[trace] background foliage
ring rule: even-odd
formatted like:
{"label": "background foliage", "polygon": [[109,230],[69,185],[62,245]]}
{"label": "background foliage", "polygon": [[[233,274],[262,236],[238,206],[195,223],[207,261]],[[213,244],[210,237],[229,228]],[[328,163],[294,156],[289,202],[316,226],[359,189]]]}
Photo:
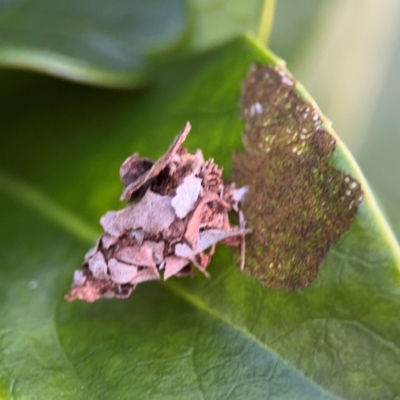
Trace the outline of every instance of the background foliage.
{"label": "background foliage", "polygon": [[[93,305],[80,303],[66,304],[62,298],[71,281],[71,275],[99,231],[98,219],[106,210],[120,208],[117,172],[122,159],[134,151],[154,158],[161,154],[185,121],[190,120],[194,128],[187,147],[201,147],[229,172],[232,151],[239,148],[242,124],[238,119],[239,86],[252,59],[273,60],[249,38],[234,38],[242,32],[256,33],[262,2],[216,1],[167,2],[127,2],[120,0],[94,7],[92,3],[5,2],[0,5],[0,61],[4,66],[33,69],[100,86],[137,87],[126,91],[96,88],[8,68],[0,71],[2,137],[0,153],[1,273],[0,288],[0,393],[6,398],[266,398],[336,398],[393,398],[400,395],[398,379],[400,362],[398,248],[365,204],[350,233],[330,252],[317,281],[310,288],[295,292],[269,292],[234,268],[229,252],[221,250],[211,268],[212,280],[197,279],[142,285],[128,301],[102,301]],[[400,122],[397,111],[399,87],[400,9],[396,0],[368,1],[279,0],[270,47],[287,61],[292,72],[311,91],[357,159],[384,206],[399,238],[400,230],[399,139]]]}

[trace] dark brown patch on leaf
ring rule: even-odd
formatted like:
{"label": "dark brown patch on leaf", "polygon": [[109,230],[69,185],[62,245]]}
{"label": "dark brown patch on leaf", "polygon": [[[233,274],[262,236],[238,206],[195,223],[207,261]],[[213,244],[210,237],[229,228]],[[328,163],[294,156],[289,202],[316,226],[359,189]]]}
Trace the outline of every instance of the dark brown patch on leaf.
{"label": "dark brown patch on leaf", "polygon": [[330,246],[337,242],[342,233],[348,229],[363,196],[360,184],[350,176],[329,166],[327,161],[335,149],[335,140],[323,127],[319,111],[295,92],[295,81],[282,68],[269,66],[252,65],[242,89],[241,105],[242,117],[246,122],[243,138],[245,154],[234,154],[234,181],[249,184],[249,193],[243,206],[248,224],[254,230],[247,243],[246,272],[257,279],[265,286],[275,289],[281,288],[294,289],[307,286],[316,278],[319,265],[326,255]]}

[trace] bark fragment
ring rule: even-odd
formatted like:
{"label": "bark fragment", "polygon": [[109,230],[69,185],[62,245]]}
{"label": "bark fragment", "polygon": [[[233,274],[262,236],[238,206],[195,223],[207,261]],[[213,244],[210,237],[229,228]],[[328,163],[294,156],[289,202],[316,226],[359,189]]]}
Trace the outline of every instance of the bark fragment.
{"label": "bark fragment", "polygon": [[191,128],[188,122],[166,153],[155,163],[148,159],[142,158],[136,153],[125,160],[120,169],[120,178],[125,187],[121,199],[129,201],[128,205],[120,211],[109,211],[99,220],[105,232],[94,247],[87,253],[82,270],[75,271],[73,286],[65,298],[69,301],[79,299],[91,302],[103,297],[108,297],[127,298],[139,283],[160,278],[160,270],[164,280],[174,276],[188,276],[198,269],[208,277],[206,269],[210,262],[217,243],[243,247],[244,236],[251,231],[241,226],[231,226],[227,213],[231,211],[239,212],[247,188],[237,188],[234,184],[224,185],[222,178],[222,170],[211,160],[205,161],[200,150],[190,154],[182,145]]}

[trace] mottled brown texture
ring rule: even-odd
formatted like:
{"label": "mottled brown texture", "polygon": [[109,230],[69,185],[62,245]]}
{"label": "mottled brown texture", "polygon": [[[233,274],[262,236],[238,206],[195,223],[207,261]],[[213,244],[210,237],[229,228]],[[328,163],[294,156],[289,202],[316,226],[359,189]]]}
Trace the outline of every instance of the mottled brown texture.
{"label": "mottled brown texture", "polygon": [[160,279],[160,270],[164,280],[174,276],[184,276],[193,275],[194,268],[209,276],[206,270],[218,242],[228,241],[224,244],[244,247],[244,235],[250,231],[241,226],[231,226],[227,213],[232,210],[238,212],[246,190],[237,188],[233,185],[224,186],[221,176],[221,170],[211,159],[205,162],[200,149],[192,154],[181,146],[190,130],[188,123],[167,152],[155,163],[147,159],[142,159],[136,153],[127,159],[120,168],[121,182],[126,186],[123,197],[130,200],[129,204],[121,211],[109,211],[99,220],[105,232],[93,249],[86,254],[83,270],[75,271],[73,286],[66,297],[68,301],[79,299],[92,302],[102,297],[127,298],[139,283],[147,281]]}
{"label": "mottled brown texture", "polygon": [[152,165],[150,169],[141,175],[135,180],[127,185],[124,190],[121,196],[121,200],[130,200],[133,194],[138,190],[145,184],[158,176],[162,170],[164,170],[172,160],[173,157],[177,152],[186,138],[190,131],[190,124],[186,124],[184,128],[176,138],[166,153],[158,160]]}
{"label": "mottled brown texture", "polygon": [[150,160],[145,158],[140,158],[138,153],[136,153],[126,159],[120,168],[120,179],[124,186],[127,186],[134,182],[147,171],[150,170],[154,163]]}
{"label": "mottled brown texture", "polygon": [[246,121],[243,136],[245,154],[234,154],[234,180],[240,184],[246,183],[250,188],[243,209],[247,221],[254,231],[247,243],[247,251],[245,272],[259,280],[263,285],[274,289],[285,288],[290,290],[307,286],[316,278],[319,265],[326,255],[329,249],[349,227],[362,198],[362,191],[359,183],[349,175],[329,166],[328,161],[335,148],[335,140],[324,128],[319,111],[295,92],[295,80],[279,67],[252,65],[242,88],[241,106],[242,118]]}

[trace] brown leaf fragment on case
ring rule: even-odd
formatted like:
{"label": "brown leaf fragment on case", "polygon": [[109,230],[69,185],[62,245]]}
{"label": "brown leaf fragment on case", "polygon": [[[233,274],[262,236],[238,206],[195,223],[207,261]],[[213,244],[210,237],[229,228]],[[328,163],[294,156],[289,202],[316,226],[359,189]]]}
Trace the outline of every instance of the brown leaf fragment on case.
{"label": "brown leaf fragment on case", "polygon": [[176,217],[175,212],[171,204],[171,196],[162,196],[148,189],[143,197],[139,199],[135,199],[135,202],[130,204],[124,209],[116,213],[112,227],[112,231],[118,231],[120,235],[128,231],[140,228],[146,233],[155,235],[160,232],[169,227]]}
{"label": "brown leaf fragment on case", "polygon": [[190,263],[190,259],[174,256],[170,256],[165,259],[165,264],[164,281],[180,272],[182,269]]}
{"label": "brown leaf fragment on case", "polygon": [[182,145],[190,129],[189,122],[166,153],[155,163],[148,159],[141,159],[136,153],[127,159],[120,168],[120,178],[125,187],[122,198],[131,202],[121,211],[109,211],[99,220],[105,232],[94,247],[86,254],[82,270],[75,271],[73,285],[66,297],[68,301],[79,299],[91,302],[101,298],[127,298],[138,284],[147,281],[160,279],[160,270],[164,280],[174,276],[181,277],[193,275],[195,270],[199,270],[208,278],[207,267],[210,263],[217,243],[239,246],[244,250],[244,236],[251,231],[244,228],[244,224],[237,226],[231,226],[228,216],[229,212],[233,211],[239,214],[247,189],[243,188],[236,189],[234,184],[224,185],[222,179],[222,170],[211,160],[205,161],[200,150],[190,154]]}
{"label": "brown leaf fragment on case", "polygon": [[191,127],[188,122],[180,133],[176,138],[166,153],[155,162],[152,166],[149,171],[144,173],[126,187],[121,196],[121,201],[126,200],[130,200],[134,192],[141,188],[144,184],[154,178],[166,167],[185,140],[190,131]]}
{"label": "brown leaf fragment on case", "polygon": [[185,177],[182,184],[176,189],[176,195],[172,198],[171,203],[173,207],[178,218],[183,219],[188,213],[194,209],[197,200],[200,194],[202,180],[193,174],[192,174]]}
{"label": "brown leaf fragment on case", "polygon": [[120,261],[130,264],[134,265],[138,265],[148,267],[156,267],[153,258],[153,252],[151,247],[146,242],[141,245],[137,245],[124,247],[120,249],[116,252],[115,257]]}
{"label": "brown leaf fragment on case", "polygon": [[142,282],[153,280],[159,280],[160,276],[157,268],[154,266],[155,267],[145,268],[139,270],[134,278],[131,282],[131,283],[134,287],[138,284]]}
{"label": "brown leaf fragment on case", "polygon": [[136,266],[127,264],[119,261],[114,258],[108,259],[108,268],[110,275],[112,281],[118,284],[126,284],[133,280],[133,278],[137,275],[138,269]]}
{"label": "brown leaf fragment on case", "polygon": [[118,241],[118,237],[114,237],[107,234],[104,234],[101,239],[101,241],[103,248],[107,249],[114,245]]}
{"label": "brown leaf fragment on case", "polygon": [[234,154],[234,180],[238,183],[248,185],[249,190],[243,209],[253,232],[247,244],[246,266],[244,272],[258,279],[263,285],[273,289],[285,288],[289,290],[308,286],[317,276],[319,264],[325,257],[329,249],[349,227],[356,213],[363,196],[360,184],[351,176],[330,166],[328,162],[335,149],[336,141],[324,127],[320,111],[310,102],[301,97],[296,90],[296,82],[284,69],[276,66],[265,66],[253,64],[242,87],[241,105],[242,117],[246,122],[243,134],[244,153]]}
{"label": "brown leaf fragment on case", "polygon": [[125,187],[129,185],[135,181],[149,170],[150,170],[154,163],[150,160],[146,158],[140,158],[137,152],[131,156],[126,159],[120,168],[120,179],[122,183]]}
{"label": "brown leaf fragment on case", "polygon": [[102,280],[107,280],[108,276],[107,271],[107,264],[104,257],[103,253],[99,251],[97,251],[93,256],[88,259],[88,266],[94,278]]}

